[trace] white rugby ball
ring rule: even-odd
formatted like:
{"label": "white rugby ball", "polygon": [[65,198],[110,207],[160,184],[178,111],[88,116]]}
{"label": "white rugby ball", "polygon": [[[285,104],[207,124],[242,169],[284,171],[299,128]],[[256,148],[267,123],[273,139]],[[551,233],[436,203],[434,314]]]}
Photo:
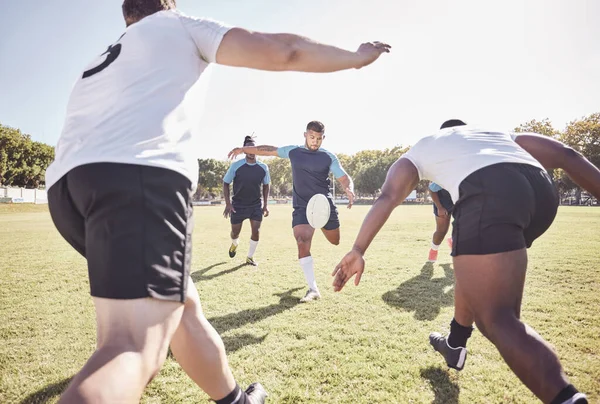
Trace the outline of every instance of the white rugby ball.
{"label": "white rugby ball", "polygon": [[325,226],[329,220],[330,216],[330,204],[328,199],[325,195],[321,194],[315,194],[309,201],[307,205],[306,212],[307,218],[310,225],[315,229],[319,229]]}

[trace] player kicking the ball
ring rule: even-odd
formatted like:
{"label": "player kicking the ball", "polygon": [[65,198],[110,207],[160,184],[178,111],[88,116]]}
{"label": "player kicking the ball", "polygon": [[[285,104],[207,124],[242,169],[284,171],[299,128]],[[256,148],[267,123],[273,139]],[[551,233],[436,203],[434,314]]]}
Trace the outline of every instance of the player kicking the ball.
{"label": "player kicking the ball", "polygon": [[456,202],[453,212],[453,261],[455,277],[455,315],[448,338],[435,332],[430,335],[430,343],[444,358],[448,366],[460,370],[464,366],[467,352],[465,343],[471,334],[473,322],[496,347],[509,367],[534,394],[545,403],[587,404],[586,397],[570,384],[554,351],[533,329],[519,319],[528,260],[527,248],[550,227],[556,215],[559,203],[558,193],[544,168],[562,168],[576,183],[600,199],[600,171],[580,154],[556,140],[536,134],[517,135],[465,126],[461,120],[447,121],[440,132],[420,140],[390,168],[380,196],[366,216],[352,249],[334,269],[334,290],[339,291],[352,276],[356,275],[355,284],[359,283],[364,267],[363,254],[395,208],[407,197],[421,179],[429,179],[448,189]]}
{"label": "player kicking the ball", "polygon": [[304,133],[305,142],[304,146],[294,146],[278,147],[265,145],[257,146],[246,146],[232,150],[228,156],[232,158],[242,153],[264,156],[276,156],[290,159],[293,177],[293,216],[292,224],[294,236],[297,242],[299,262],[309,288],[305,296],[299,301],[304,302],[315,300],[321,297],[314,275],[314,262],[310,250],[315,229],[309,224],[306,210],[308,202],[314,195],[319,194],[325,195],[328,199],[330,204],[330,215],[329,220],[321,229],[327,240],[334,245],[338,245],[340,240],[340,225],[337,209],[333,202],[330,187],[329,173],[332,172],[344,189],[349,201],[347,208],[351,208],[355,197],[352,178],[341,167],[338,158],[332,153],[320,147],[325,137],[325,129],[323,123],[316,121],[310,121]]}
{"label": "player kicking the ball", "polygon": [[[269,213],[268,208],[268,199],[270,187],[270,178],[268,166],[262,162],[257,161],[255,154],[246,154],[246,157],[231,164],[223,179],[223,191],[226,204],[224,212],[225,218],[230,217],[231,225],[231,235],[232,243],[229,249],[229,255],[232,259],[236,254],[243,221],[249,218],[251,227],[251,237],[249,251],[246,260],[247,265],[258,266],[253,257],[259,241],[259,233],[263,215],[267,217]],[[244,146],[255,146],[252,136],[246,136],[244,140]],[[230,199],[230,185],[233,181],[233,198]],[[261,208],[261,192],[264,200]]]}

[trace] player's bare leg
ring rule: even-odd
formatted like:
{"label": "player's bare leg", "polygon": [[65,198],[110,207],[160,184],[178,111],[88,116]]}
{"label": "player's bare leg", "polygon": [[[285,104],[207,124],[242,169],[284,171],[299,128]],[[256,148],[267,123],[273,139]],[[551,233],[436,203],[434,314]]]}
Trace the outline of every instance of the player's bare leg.
{"label": "player's bare leg", "polygon": [[330,230],[325,229],[321,229],[324,235],[329,242],[334,245],[339,245],[340,239],[340,229],[338,226],[338,228]]}

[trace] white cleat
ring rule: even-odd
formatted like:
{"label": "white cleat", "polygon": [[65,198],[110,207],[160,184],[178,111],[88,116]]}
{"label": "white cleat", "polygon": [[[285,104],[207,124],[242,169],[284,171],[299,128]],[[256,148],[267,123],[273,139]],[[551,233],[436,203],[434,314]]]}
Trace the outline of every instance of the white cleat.
{"label": "white cleat", "polygon": [[306,293],[304,297],[300,299],[300,303],[303,303],[311,301],[320,299],[321,297],[319,290],[309,289]]}

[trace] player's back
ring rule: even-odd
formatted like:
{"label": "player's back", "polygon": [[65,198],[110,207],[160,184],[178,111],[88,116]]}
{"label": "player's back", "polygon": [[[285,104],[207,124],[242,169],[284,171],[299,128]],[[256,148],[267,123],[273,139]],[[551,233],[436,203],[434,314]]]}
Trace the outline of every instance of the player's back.
{"label": "player's back", "polygon": [[[208,65],[208,60],[214,60],[218,43],[223,34],[218,28],[224,28],[216,23],[186,17],[176,11],[162,11],[147,17],[128,27],[123,35],[93,62],[88,65],[75,84],[68,105],[64,128],[57,146],[54,167],[49,168],[49,179],[51,183],[76,166],[92,162],[116,162],[158,166],[175,170],[193,179],[197,174],[195,151],[187,118],[188,113],[187,103],[194,104],[191,99],[198,95],[195,91],[190,91]],[[206,33],[204,44],[197,38]],[[202,54],[203,47],[208,55]],[[201,111],[192,110],[196,115]]]}
{"label": "player's back", "polygon": [[435,134],[422,139],[406,153],[403,157],[410,159],[418,170],[420,179],[432,180],[450,192],[454,202],[458,199],[458,186],[465,177],[479,169],[493,164],[504,163],[519,163],[542,167],[537,161],[514,141],[514,133],[482,129],[466,125],[441,130]]}

